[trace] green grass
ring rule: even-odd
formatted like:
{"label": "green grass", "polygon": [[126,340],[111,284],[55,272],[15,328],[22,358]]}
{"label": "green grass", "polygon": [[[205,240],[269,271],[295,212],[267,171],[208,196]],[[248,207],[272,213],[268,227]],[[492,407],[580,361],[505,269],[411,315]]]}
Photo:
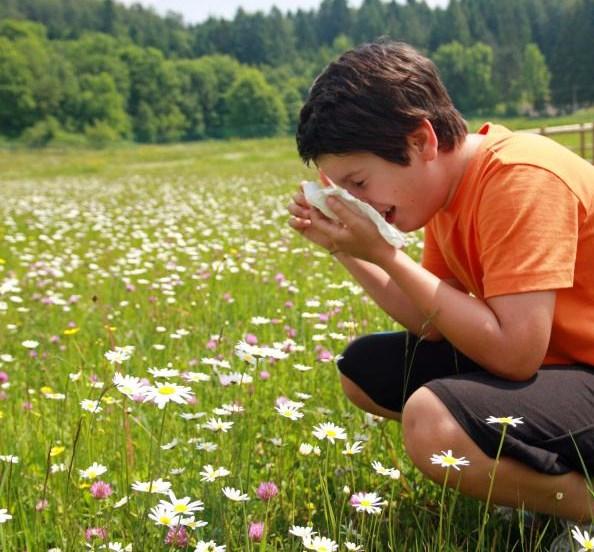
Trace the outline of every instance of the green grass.
{"label": "green grass", "polygon": [[[113,148],[100,151],[7,151],[0,153],[0,175],[3,201],[0,207],[0,356],[0,370],[8,375],[0,403],[0,455],[18,455],[17,465],[0,460],[0,508],[7,508],[14,518],[0,525],[0,548],[5,551],[83,550],[88,527],[106,528],[109,542],[133,543],[134,550],[171,550],[164,542],[166,530],[147,518],[147,512],[166,496],[133,492],[131,482],[160,478],[170,481],[177,496],[203,500],[205,509],[196,515],[209,525],[190,532],[192,542],[212,539],[233,551],[301,551],[300,540],[288,534],[290,526],[312,524],[317,532],[342,543],[348,540],[374,551],[471,550],[476,548],[483,511],[480,504],[447,491],[423,479],[404,454],[399,425],[367,417],[343,397],[333,363],[320,361],[320,348],[336,356],[353,335],[396,327],[371,303],[327,255],[306,244],[287,227],[285,207],[297,181],[314,174],[297,160],[292,139]],[[111,385],[115,370],[153,381],[149,368],[167,368],[207,374],[210,380],[190,384],[177,375],[170,381],[191,387],[196,401],[191,405],[169,404],[164,410],[128,399]],[[542,549],[552,532],[518,538],[519,528],[492,516],[482,537],[485,550],[514,550]],[[235,344],[249,333],[270,347],[293,336],[294,348],[287,359],[246,364],[234,354]],[[331,420],[346,429],[349,441],[365,440],[363,453],[350,457],[341,454],[342,445],[316,441],[311,432],[315,424]],[[379,516],[358,515],[348,504],[348,491],[375,491],[388,501]],[[95,499],[80,472],[95,462],[108,467],[100,479],[110,484],[114,494],[104,500]],[[220,417],[235,422],[230,431],[214,433],[202,426],[215,409],[231,403],[242,404],[244,412]],[[273,407],[280,396],[304,402],[304,417],[296,422],[281,417]],[[248,384],[223,386],[213,365],[206,358],[229,362],[218,373],[238,372],[254,378]],[[133,356],[118,367],[103,356],[115,346],[135,346]],[[276,481],[280,493],[269,502],[258,501],[254,492],[261,481]],[[208,464],[229,469],[231,475],[211,483],[201,482],[200,471]],[[247,527],[251,521],[266,521],[267,533],[262,545],[248,540]],[[370,469],[372,459],[401,470],[401,479],[391,481]],[[244,506],[222,496],[223,484],[238,488],[252,497]],[[302,441],[321,446],[320,456],[298,454]],[[99,400],[103,411],[93,414],[80,408],[83,399]],[[197,450],[200,440],[217,444],[216,450]],[[296,363],[313,367],[304,373],[293,368]],[[33,350],[22,345],[28,339],[39,343]],[[258,325],[252,317],[265,317],[271,321]],[[115,508],[117,502],[128,495],[128,504]],[[194,420],[181,419],[180,413],[195,414]],[[178,444],[169,450],[160,447],[175,440]],[[440,520],[445,532],[435,534]],[[95,549],[105,541],[94,538]]]}
{"label": "green grass", "polygon": [[470,118],[468,121],[470,129],[475,130],[486,120],[501,124],[513,130],[548,127],[581,123],[590,123],[594,121],[594,108],[588,108],[579,110],[569,115],[544,117],[498,117]]}
{"label": "green grass", "polygon": [[[31,150],[12,144],[8,145],[0,143],[0,177],[4,180],[29,178],[38,179],[78,176],[96,176],[110,178],[138,175],[192,177],[198,174],[207,177],[242,175],[248,176],[265,175],[291,179],[312,176],[313,172],[303,167],[297,157],[294,137],[289,137],[253,140],[207,141],[166,146],[122,144],[99,150],[83,148],[72,149],[55,146],[39,151]],[[488,117],[468,120],[470,130],[474,131],[486,120],[503,125],[513,130],[546,127],[594,121],[594,108],[578,111],[568,116],[540,118],[517,117],[511,118]],[[579,136],[570,134],[554,138],[577,151],[579,144]],[[586,147],[589,157],[592,150],[592,136],[588,136]]]}
{"label": "green grass", "polygon": [[[489,118],[490,121],[505,126],[511,130],[534,129],[539,129],[558,126],[594,122],[594,107],[577,111],[571,115],[554,117],[541,117],[537,118],[521,117],[503,118],[497,117]],[[579,133],[571,133],[551,136],[552,138],[588,160],[593,161],[594,143],[594,135],[590,130],[585,134],[584,149],[583,156]],[[471,132],[477,130],[484,121],[484,119],[471,119],[468,121]]]}

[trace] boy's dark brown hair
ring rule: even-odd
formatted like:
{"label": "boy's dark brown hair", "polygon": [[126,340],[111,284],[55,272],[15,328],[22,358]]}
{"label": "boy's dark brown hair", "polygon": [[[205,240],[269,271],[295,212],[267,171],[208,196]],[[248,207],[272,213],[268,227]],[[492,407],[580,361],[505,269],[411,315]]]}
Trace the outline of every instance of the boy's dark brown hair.
{"label": "boy's dark brown hair", "polygon": [[301,112],[296,138],[299,154],[306,164],[324,154],[340,154],[358,152],[368,152],[401,165],[409,165],[406,136],[418,128],[423,119],[428,119],[436,130],[440,151],[450,151],[461,142],[467,133],[466,123],[453,104],[433,62],[405,43],[382,41],[362,45],[343,54],[337,61],[330,63],[316,79]]}

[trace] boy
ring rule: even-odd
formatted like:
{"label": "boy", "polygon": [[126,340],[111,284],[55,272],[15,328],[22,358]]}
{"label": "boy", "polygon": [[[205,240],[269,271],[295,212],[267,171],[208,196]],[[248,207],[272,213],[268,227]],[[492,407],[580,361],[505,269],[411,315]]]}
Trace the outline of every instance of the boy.
{"label": "boy", "polygon": [[315,163],[325,184],[330,180],[372,206],[401,231],[426,230],[422,266],[383,240],[373,224],[339,199],[327,201],[341,222],[332,221],[308,205],[302,193],[297,193],[289,209],[293,228],[334,255],[362,285],[378,305],[409,331],[363,336],[349,345],[338,364],[345,393],[359,408],[402,422],[405,447],[416,466],[432,479],[442,484],[446,470],[430,462],[433,452],[449,450],[471,462],[459,473],[451,469],[447,484],[485,501],[503,426],[486,422],[488,417],[513,417],[508,426],[490,500],[497,504],[523,508],[581,522],[592,520],[594,500],[588,478],[594,476],[594,193],[594,168],[565,148],[541,136],[514,133],[487,123],[475,134],[468,134],[462,117],[454,107],[431,61],[403,43],[366,44],[341,56],[316,79],[300,115],[296,144],[303,161]]}

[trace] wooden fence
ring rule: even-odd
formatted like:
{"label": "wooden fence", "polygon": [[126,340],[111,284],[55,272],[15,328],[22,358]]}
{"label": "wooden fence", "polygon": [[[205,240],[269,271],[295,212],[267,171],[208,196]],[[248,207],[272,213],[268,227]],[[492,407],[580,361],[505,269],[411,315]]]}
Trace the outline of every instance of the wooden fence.
{"label": "wooden fence", "polygon": [[[553,138],[584,158],[590,160],[594,165],[594,123],[580,123],[567,125],[526,129],[522,129],[520,132],[536,133]],[[575,134],[578,137],[577,142]]]}

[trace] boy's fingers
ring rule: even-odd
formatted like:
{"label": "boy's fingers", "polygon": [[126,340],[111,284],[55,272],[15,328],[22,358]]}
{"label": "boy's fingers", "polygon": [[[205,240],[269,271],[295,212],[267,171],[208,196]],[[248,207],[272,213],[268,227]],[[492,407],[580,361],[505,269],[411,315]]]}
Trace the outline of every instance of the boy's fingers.
{"label": "boy's fingers", "polygon": [[349,226],[356,222],[360,217],[357,213],[356,213],[347,205],[341,200],[335,197],[327,197],[326,205],[337,215],[341,222]]}
{"label": "boy's fingers", "polygon": [[297,230],[303,230],[311,226],[311,220],[307,219],[304,219],[297,217],[292,216],[289,220],[289,225],[293,228]]}
{"label": "boy's fingers", "polygon": [[301,205],[305,207],[310,207],[310,206],[305,197],[304,193],[300,192],[297,192],[293,197],[293,201],[297,204]]}
{"label": "boy's fingers", "polygon": [[289,212],[290,213],[295,216],[303,219],[308,218],[309,214],[309,209],[303,207],[295,203],[291,203],[287,208]]}
{"label": "boy's fingers", "polygon": [[341,229],[335,222],[329,219],[316,209],[312,209],[311,214],[311,219],[317,228],[326,234],[331,237],[336,236],[337,232]]}

